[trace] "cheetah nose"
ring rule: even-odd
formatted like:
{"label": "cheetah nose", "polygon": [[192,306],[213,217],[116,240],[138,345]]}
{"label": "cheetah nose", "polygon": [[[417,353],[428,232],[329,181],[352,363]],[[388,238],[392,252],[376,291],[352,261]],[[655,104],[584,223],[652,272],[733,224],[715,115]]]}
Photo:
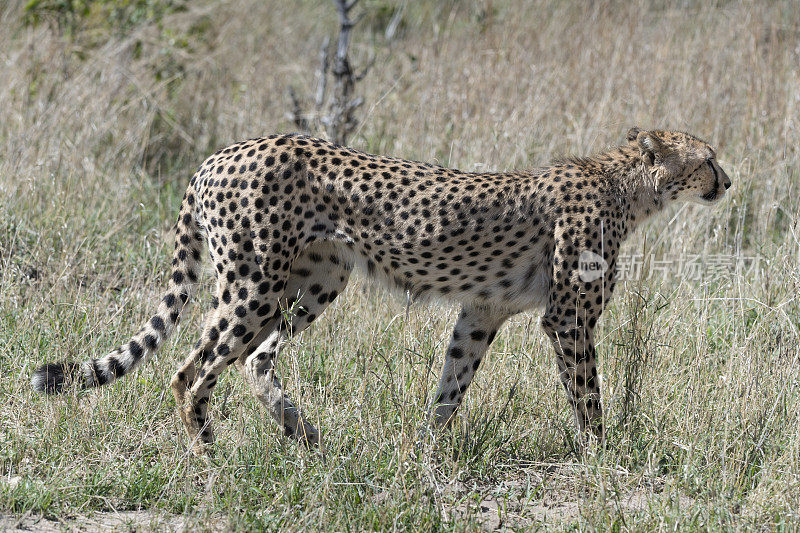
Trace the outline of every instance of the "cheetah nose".
{"label": "cheetah nose", "polygon": [[732,184],[730,179],[726,179],[723,183],[724,186],[726,190],[730,188]]}

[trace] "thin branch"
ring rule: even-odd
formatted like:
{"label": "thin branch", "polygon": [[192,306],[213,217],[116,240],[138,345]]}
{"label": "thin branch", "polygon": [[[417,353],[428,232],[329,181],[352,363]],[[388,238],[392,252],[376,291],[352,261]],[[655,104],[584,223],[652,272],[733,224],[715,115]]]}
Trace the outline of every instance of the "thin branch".
{"label": "thin branch", "polygon": [[376,60],[376,56],[372,55],[368,62],[360,72],[354,75],[354,81],[358,82],[363,80],[374,65]]}
{"label": "thin branch", "polygon": [[288,89],[289,96],[292,101],[292,110],[290,113],[291,118],[297,127],[303,131],[308,131],[308,122],[307,118],[303,116],[301,103],[295,92],[294,88],[290,86]]}
{"label": "thin branch", "polygon": [[[354,96],[355,84],[365,77],[375,62],[375,57],[371,58],[366,66],[356,74],[351,65],[349,55],[352,28],[363,18],[363,13],[355,17],[351,17],[351,12],[359,0],[333,0],[339,19],[339,30],[335,50],[331,51],[331,39],[326,36],[320,49],[315,91],[313,97],[314,109],[313,113],[303,113],[303,105],[292,87],[288,88],[293,110],[288,115],[297,127],[304,131],[324,129],[329,139],[340,144],[346,143],[347,139],[360,124],[354,114],[363,104],[363,98]],[[328,80],[329,72],[331,76],[330,84]]]}
{"label": "thin branch", "polygon": [[386,27],[384,34],[387,42],[392,42],[395,36],[401,22],[405,6],[405,3],[395,10],[392,17]]}
{"label": "thin branch", "polygon": [[338,4],[342,5],[345,11],[345,12],[349,12],[358,2],[360,0],[350,0],[350,2],[344,2],[340,0],[338,0]]}

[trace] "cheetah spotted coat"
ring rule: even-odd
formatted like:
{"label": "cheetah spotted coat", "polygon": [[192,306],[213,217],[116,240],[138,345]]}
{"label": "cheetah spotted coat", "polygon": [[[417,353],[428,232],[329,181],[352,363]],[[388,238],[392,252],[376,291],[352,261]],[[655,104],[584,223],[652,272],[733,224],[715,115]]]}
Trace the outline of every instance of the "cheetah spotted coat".
{"label": "cheetah spotted coat", "polygon": [[[602,438],[603,428],[593,331],[615,285],[615,267],[620,244],[640,222],[677,199],[713,204],[731,184],[709,144],[682,132],[633,130],[624,145],[593,157],[562,161],[536,170],[501,173],[468,173],[434,165],[368,154],[302,135],[275,135],[234,144],[210,156],[193,175],[180,207],[170,283],[156,313],[131,340],[105,356],[80,363],[56,363],[43,366],[33,377],[34,388],[51,394],[74,384],[83,389],[108,384],[130,372],[164,343],[176,325],[198,279],[202,249],[207,246],[217,278],[216,293],[199,341],[170,383],[180,415],[196,452],[206,451],[214,438],[206,409],[219,374],[234,362],[285,433],[307,444],[318,444],[319,434],[284,393],[276,369],[276,358],[289,332],[298,333],[314,321],[345,288],[353,268],[360,267],[368,276],[417,297],[436,296],[462,306],[451,337],[430,417],[441,426],[451,419],[498,330],[510,316],[533,307],[543,309],[541,324],[554,346],[558,371],[581,431]],[[581,253],[602,257],[608,267],[593,277],[581,272]]]}

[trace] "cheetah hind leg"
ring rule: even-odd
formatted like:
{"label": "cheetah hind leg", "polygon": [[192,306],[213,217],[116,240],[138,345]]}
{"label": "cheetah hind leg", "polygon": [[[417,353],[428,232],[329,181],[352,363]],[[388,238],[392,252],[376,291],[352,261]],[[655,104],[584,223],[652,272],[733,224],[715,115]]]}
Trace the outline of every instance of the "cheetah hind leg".
{"label": "cheetah hind leg", "polygon": [[[172,390],[176,400],[177,409],[188,435],[192,449],[199,456],[210,455],[213,442],[213,433],[208,414],[208,406],[219,376],[227,367],[238,359],[260,328],[259,313],[270,317],[278,305],[278,297],[264,298],[259,309],[248,312],[247,302],[239,301],[221,302],[206,320],[202,337],[190,355],[172,379]],[[249,283],[240,282],[231,286],[222,285],[221,291],[234,294],[253,294],[257,287]]]}
{"label": "cheetah hind leg", "polygon": [[346,287],[353,265],[340,258],[334,245],[327,243],[319,243],[311,246],[294,261],[284,294],[280,301],[280,308],[259,333],[238,362],[239,369],[257,397],[265,406],[272,417],[283,430],[284,434],[310,447],[319,444],[319,432],[302,414],[298,407],[284,393],[276,368],[278,354],[291,335],[298,334],[310,325]]}
{"label": "cheetah hind leg", "polygon": [[430,431],[431,424],[441,429],[449,425],[480,365],[481,361],[500,328],[508,318],[508,314],[496,309],[488,307],[465,305],[461,310],[453,331],[445,356],[443,368],[435,398],[428,411],[425,426],[419,431],[416,445],[419,450]]}
{"label": "cheetah hind leg", "polygon": [[[279,307],[279,300],[285,289],[290,273],[288,268],[283,273],[279,273],[272,282],[248,277],[230,280],[218,275],[216,297],[217,306],[207,317],[201,338],[179,370],[173,377],[171,385],[179,414],[189,437],[191,447],[196,454],[202,456],[210,454],[213,441],[213,433],[208,414],[208,406],[219,375],[231,364],[237,361],[245,352],[249,345]],[[259,267],[252,256],[239,262],[239,268],[247,267],[254,273]]]}

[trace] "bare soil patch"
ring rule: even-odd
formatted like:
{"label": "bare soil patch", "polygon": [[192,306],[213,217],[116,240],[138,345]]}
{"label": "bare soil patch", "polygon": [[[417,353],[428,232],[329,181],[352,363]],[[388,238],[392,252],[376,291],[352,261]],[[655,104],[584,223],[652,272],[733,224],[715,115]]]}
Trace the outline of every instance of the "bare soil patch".
{"label": "bare soil patch", "polygon": [[134,531],[138,532],[163,531],[185,532],[196,531],[220,532],[229,530],[227,520],[223,517],[201,518],[193,516],[184,516],[148,510],[133,510],[114,512],[99,512],[86,516],[79,516],[57,520],[51,520],[39,516],[27,514],[19,518],[5,515],[0,516],[0,531],[19,532],[39,532],[44,533],[70,531],[77,531],[90,533]]}

